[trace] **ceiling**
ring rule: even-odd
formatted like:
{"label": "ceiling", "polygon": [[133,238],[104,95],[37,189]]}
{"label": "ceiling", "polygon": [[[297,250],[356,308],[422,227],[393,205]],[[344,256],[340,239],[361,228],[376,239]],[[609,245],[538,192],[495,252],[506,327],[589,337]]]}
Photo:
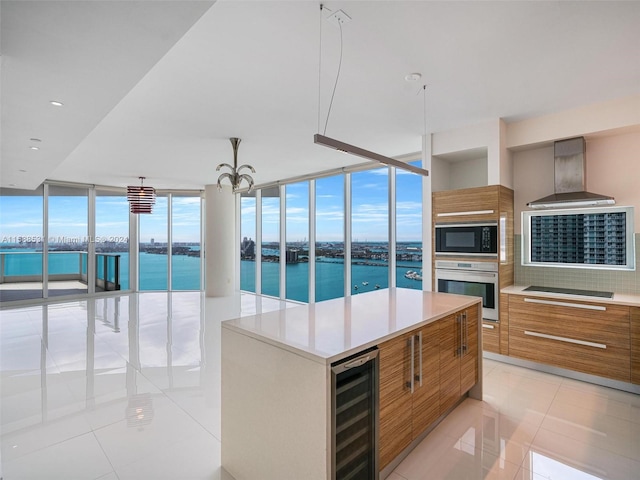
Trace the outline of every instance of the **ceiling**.
{"label": "ceiling", "polygon": [[[420,151],[422,133],[449,130],[498,118],[510,122],[640,93],[640,1],[573,2],[328,1],[322,14],[317,1],[34,1],[2,1],[0,6],[2,59],[2,134],[1,187],[33,189],[47,179],[103,185],[125,186],[138,183],[138,176],[147,176],[146,184],[157,188],[200,189],[217,181],[216,164],[233,161],[230,137],[240,137],[239,162],[254,165],[256,184],[362,163],[360,159],[313,144],[313,133],[320,133],[387,156],[400,156]],[[331,98],[340,56],[340,28],[322,17],[341,9],[353,19],[342,26],[343,59],[332,105]],[[421,72],[423,79],[412,83],[404,78],[408,73]],[[50,99],[65,103],[61,108],[50,105]]]}

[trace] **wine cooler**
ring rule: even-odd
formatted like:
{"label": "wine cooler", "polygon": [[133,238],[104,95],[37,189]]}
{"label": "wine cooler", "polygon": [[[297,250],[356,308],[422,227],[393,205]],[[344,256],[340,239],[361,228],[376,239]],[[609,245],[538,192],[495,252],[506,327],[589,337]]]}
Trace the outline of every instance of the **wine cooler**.
{"label": "wine cooler", "polygon": [[332,480],[370,480],[378,477],[378,350],[373,348],[343,360],[332,365],[332,431],[333,447]]}

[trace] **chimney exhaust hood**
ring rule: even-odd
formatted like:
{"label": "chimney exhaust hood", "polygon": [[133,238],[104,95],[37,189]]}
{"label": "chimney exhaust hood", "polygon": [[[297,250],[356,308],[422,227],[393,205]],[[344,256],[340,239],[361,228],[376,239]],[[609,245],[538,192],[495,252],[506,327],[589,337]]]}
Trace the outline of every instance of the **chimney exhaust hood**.
{"label": "chimney exhaust hood", "polygon": [[533,209],[579,207],[614,205],[616,200],[612,197],[593,193],[585,191],[586,187],[586,173],[585,140],[583,136],[554,142],[554,194],[536,200],[526,205]]}

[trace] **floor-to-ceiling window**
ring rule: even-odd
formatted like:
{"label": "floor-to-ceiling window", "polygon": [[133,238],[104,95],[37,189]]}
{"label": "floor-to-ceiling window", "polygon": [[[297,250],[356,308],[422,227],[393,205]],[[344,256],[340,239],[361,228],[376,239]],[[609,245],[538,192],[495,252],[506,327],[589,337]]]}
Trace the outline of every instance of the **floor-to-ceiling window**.
{"label": "floor-to-ceiling window", "polygon": [[[396,169],[396,220],[395,224],[396,236],[396,286],[406,288],[422,290],[422,277],[423,273],[422,266],[422,176],[405,170]],[[419,160],[409,164],[422,168],[422,162]]]}
{"label": "floor-to-ceiling window", "polygon": [[277,297],[280,296],[280,201],[280,191],[278,187],[267,189],[262,190],[262,276],[261,281],[263,294]]}
{"label": "floor-to-ceiling window", "polygon": [[384,168],[353,173],[351,179],[351,293],[356,294],[382,288],[388,288],[389,284],[389,190],[388,179],[389,169]]}
{"label": "floor-to-ceiling window", "polygon": [[250,193],[242,193],[240,201],[240,236],[241,240],[240,251],[240,289],[251,292],[256,292],[256,238],[256,201],[255,192]]}
{"label": "floor-to-ceiling window", "polygon": [[96,237],[95,241],[96,275],[96,291],[113,290],[126,290],[130,289],[129,280],[129,206],[125,192],[117,190],[97,189],[95,205],[95,227]]}
{"label": "floor-to-ceiling window", "polygon": [[48,239],[47,250],[48,296],[54,296],[87,293],[88,281],[88,245],[89,241],[88,228],[88,189],[55,185],[49,185],[48,198]]}
{"label": "floor-to-ceiling window", "polygon": [[43,294],[42,284],[43,270],[43,186],[33,191],[14,189],[0,189],[0,302],[42,298]]}
{"label": "floor-to-ceiling window", "polygon": [[152,214],[139,214],[139,290],[168,290],[168,196],[158,194]]}
{"label": "floor-to-ceiling window", "polygon": [[316,263],[315,290],[316,302],[344,296],[344,270],[345,266],[344,249],[345,236],[344,231],[344,174],[316,179],[316,234],[315,245]]}
{"label": "floor-to-ceiling window", "polygon": [[[0,189],[0,301],[28,300],[54,296],[74,295],[135,288],[135,279],[129,279],[131,262],[138,261],[139,290],[200,290],[203,276],[200,247],[202,232],[201,226],[202,208],[201,191],[168,193],[158,194],[153,213],[130,216],[125,190],[121,188],[85,185],[73,185],[47,182],[35,190]],[[130,227],[132,217],[139,223],[138,237],[139,257],[130,259]]]}
{"label": "floor-to-ceiling window", "polygon": [[201,199],[199,192],[188,196],[183,194],[171,196],[172,210],[171,219],[172,239],[171,271],[172,279],[171,286],[172,290],[199,290],[201,281],[201,247],[200,242],[201,232],[200,228],[201,208]]}
{"label": "floor-to-ceiling window", "polygon": [[309,182],[303,182],[286,185],[286,298],[299,301],[308,302],[309,298],[309,243],[308,239],[309,231]]}

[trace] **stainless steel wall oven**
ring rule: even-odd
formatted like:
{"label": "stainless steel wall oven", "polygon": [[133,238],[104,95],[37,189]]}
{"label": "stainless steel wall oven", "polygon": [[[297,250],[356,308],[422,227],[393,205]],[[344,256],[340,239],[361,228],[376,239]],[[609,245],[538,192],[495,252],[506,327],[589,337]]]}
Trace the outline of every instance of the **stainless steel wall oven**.
{"label": "stainless steel wall oven", "polygon": [[482,298],[483,312],[483,318],[495,321],[499,320],[498,312],[499,298],[498,266],[497,262],[471,262],[449,261],[436,261],[435,279],[437,292],[477,296]]}

